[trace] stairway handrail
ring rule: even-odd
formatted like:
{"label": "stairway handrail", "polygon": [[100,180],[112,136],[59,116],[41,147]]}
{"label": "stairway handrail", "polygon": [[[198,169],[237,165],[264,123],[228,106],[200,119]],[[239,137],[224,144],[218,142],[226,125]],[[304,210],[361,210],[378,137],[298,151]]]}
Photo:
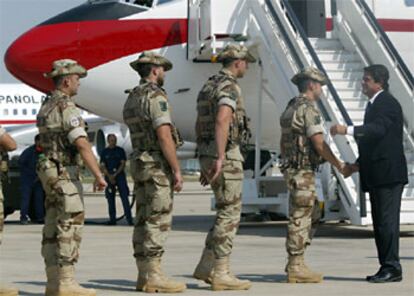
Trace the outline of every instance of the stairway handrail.
{"label": "stairway handrail", "polygon": [[[348,125],[354,125],[349,115],[340,98],[319,58],[316,53],[296,15],[287,0],[279,0],[283,5],[284,7],[293,30],[297,32],[304,43],[306,47],[309,52],[312,59],[318,69],[324,73],[327,78],[327,86],[347,126]],[[303,63],[296,52],[296,50],[289,38],[285,28],[282,26],[280,26],[281,31],[285,38],[289,47],[292,52],[297,64],[302,68],[305,67]],[[264,0],[275,20],[279,23],[278,17],[271,0]],[[319,101],[323,107],[324,110],[323,102]]]}

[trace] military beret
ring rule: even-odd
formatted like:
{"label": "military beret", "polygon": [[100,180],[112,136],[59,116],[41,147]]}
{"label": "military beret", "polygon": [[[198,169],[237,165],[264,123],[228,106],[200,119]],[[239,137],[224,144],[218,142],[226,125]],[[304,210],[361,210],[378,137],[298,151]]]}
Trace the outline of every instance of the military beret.
{"label": "military beret", "polygon": [[308,79],[312,79],[322,84],[320,85],[325,85],[327,82],[327,77],[319,70],[315,68],[311,67],[308,67],[303,69],[292,77],[291,80],[296,86],[301,80]]}
{"label": "military beret", "polygon": [[130,66],[136,71],[138,71],[138,69],[141,65],[146,64],[151,64],[163,67],[165,71],[167,71],[171,70],[173,66],[171,62],[167,59],[160,55],[150,51],[144,51],[138,58],[138,59],[130,63]]}
{"label": "military beret", "polygon": [[246,46],[241,45],[229,44],[218,54],[217,59],[218,62],[221,62],[226,59],[243,59],[251,63],[252,63],[256,62],[256,60],[252,54],[250,52]]}
{"label": "military beret", "polygon": [[60,76],[73,74],[77,74],[82,78],[87,76],[87,72],[85,68],[79,64],[78,63],[77,61],[70,59],[60,59],[62,60],[57,60],[53,62],[51,71],[47,73],[44,73],[44,77],[48,78],[52,78]]}

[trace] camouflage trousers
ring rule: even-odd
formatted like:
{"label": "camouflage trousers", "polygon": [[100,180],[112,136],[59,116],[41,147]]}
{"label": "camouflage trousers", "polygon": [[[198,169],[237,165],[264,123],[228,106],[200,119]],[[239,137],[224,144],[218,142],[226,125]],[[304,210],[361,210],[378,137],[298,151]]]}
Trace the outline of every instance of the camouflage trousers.
{"label": "camouflage trousers", "polygon": [[135,164],[134,185],[134,192],[136,200],[136,216],[133,235],[133,239],[134,257],[138,259],[161,257],[164,252],[164,246],[170,230],[171,231],[173,203],[173,176],[171,170],[165,162],[157,162],[147,163],[139,162]]}
{"label": "camouflage trousers", "polygon": [[[222,173],[211,186],[215,196],[216,208],[216,215],[214,224],[207,236],[205,244],[207,249],[212,249],[217,259],[218,258],[222,258],[231,254],[234,239],[240,223],[241,207],[241,198],[243,175],[242,161],[229,160],[225,160],[222,169]],[[205,174],[210,170],[215,160],[214,158],[202,156],[200,160],[201,171]]]}
{"label": "camouflage trousers", "polygon": [[2,189],[1,183],[0,185],[0,244],[2,243],[2,239],[4,223],[4,199]]}
{"label": "camouflage trousers", "polygon": [[286,244],[286,248],[289,255],[302,255],[305,251],[306,247],[310,245],[321,215],[316,193],[315,184],[315,173],[311,170],[301,170],[289,169],[284,172],[284,176],[290,193],[289,202],[289,219]]}
{"label": "camouflage trousers", "polygon": [[84,210],[82,185],[79,179],[78,167],[62,167],[58,168],[55,163],[49,160],[43,160],[38,162],[37,171],[38,175],[42,183],[43,188],[46,194],[45,201],[45,210],[46,208],[45,223],[43,229],[42,248],[41,252],[45,262],[46,267],[61,265],[72,265],[77,262],[79,255],[79,250],[82,237],[82,232],[84,221]]}

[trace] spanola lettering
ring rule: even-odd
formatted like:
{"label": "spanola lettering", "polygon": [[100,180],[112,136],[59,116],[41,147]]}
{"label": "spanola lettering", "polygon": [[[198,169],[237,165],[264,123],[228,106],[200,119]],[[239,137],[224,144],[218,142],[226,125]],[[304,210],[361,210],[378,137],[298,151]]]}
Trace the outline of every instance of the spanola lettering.
{"label": "spanola lettering", "polygon": [[0,95],[0,102],[1,104],[5,103],[10,104],[39,104],[43,102],[45,100],[46,96],[44,95],[40,96],[26,95]]}

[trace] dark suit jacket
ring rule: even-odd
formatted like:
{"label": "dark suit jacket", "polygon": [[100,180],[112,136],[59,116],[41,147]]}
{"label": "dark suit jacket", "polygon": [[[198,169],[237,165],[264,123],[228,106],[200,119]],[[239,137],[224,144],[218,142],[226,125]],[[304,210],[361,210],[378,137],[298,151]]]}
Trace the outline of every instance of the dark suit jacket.
{"label": "dark suit jacket", "polygon": [[360,175],[362,188],[365,193],[371,188],[398,183],[408,184],[407,167],[403,146],[403,115],[401,107],[397,100],[387,91],[383,91],[376,98],[370,109],[366,113],[364,117],[364,125],[354,127],[354,136],[358,144],[359,156],[358,161],[360,168]]}

